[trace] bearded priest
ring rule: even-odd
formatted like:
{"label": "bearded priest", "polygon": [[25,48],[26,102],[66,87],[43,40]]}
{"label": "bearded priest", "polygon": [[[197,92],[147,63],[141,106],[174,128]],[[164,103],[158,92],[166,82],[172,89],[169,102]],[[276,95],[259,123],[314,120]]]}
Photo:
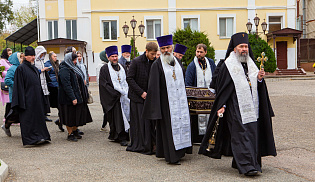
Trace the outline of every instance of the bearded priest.
{"label": "bearded priest", "polygon": [[147,96],[144,104],[143,117],[149,120],[156,120],[156,157],[163,158],[170,164],[180,164],[180,160],[187,153],[191,154],[192,152],[190,118],[185,86],[183,70],[178,60],[173,55],[173,45],[172,35],[165,35],[167,36],[156,37],[161,51],[161,55],[152,65],[150,73]]}
{"label": "bearded priest", "polygon": [[[238,169],[239,173],[248,176],[253,176],[261,172],[261,157],[269,155],[276,156],[276,151],[273,134],[271,118],[274,114],[269,98],[267,88],[264,79],[265,74],[264,69],[259,70],[255,64],[247,33],[242,32],[232,35],[230,43],[226,55],[226,60],[217,66],[214,77],[212,79],[212,84],[215,83],[214,87],[216,92],[216,98],[212,108],[208,125],[207,130],[200,147],[199,154],[203,154],[213,158],[221,159],[221,155],[233,156],[232,167]],[[218,126],[214,149],[209,148],[209,140],[213,134],[214,126]],[[217,118],[223,114],[223,118],[219,120],[219,125],[216,124]]]}
{"label": "bearded priest", "polygon": [[130,101],[128,97],[128,90],[129,88],[126,79],[126,72],[124,66],[118,63],[118,51],[117,46],[110,46],[105,49],[105,51],[110,62],[101,67],[99,78],[99,88],[100,98],[101,104],[103,108],[103,112],[107,114],[107,118],[110,126],[109,139],[119,143],[123,146],[127,146],[129,138],[128,131],[130,127],[129,123],[130,119]]}

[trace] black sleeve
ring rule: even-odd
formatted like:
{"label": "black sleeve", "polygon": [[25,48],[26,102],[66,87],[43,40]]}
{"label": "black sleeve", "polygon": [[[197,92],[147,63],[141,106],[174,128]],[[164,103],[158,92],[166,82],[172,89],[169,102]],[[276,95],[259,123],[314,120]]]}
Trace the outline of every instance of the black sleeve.
{"label": "black sleeve", "polygon": [[59,73],[60,81],[66,94],[72,101],[76,99],[73,89],[71,84],[70,71],[66,69],[61,69]]}
{"label": "black sleeve", "polygon": [[148,89],[147,96],[144,103],[143,116],[143,118],[150,120],[155,120],[162,119],[161,107],[160,96],[160,74],[161,74],[157,62],[154,62],[152,65],[149,78]]}
{"label": "black sleeve", "polygon": [[24,89],[25,91],[24,84],[25,86],[24,81],[23,69],[19,66],[16,70],[14,76],[14,82],[15,84],[13,85],[12,102],[11,106],[12,108],[16,107],[17,108],[26,110],[25,95]]}
{"label": "black sleeve", "polygon": [[139,96],[141,96],[143,94],[144,90],[139,87],[135,80],[137,71],[137,62],[135,61],[134,60],[130,66],[127,77],[127,82],[130,89]]}
{"label": "black sleeve", "polygon": [[117,101],[119,101],[121,93],[114,89],[114,88],[112,84],[111,79],[109,74],[108,65],[104,65],[101,69],[100,71],[99,80],[99,91],[101,104],[104,110],[104,112],[107,112],[113,108]]}

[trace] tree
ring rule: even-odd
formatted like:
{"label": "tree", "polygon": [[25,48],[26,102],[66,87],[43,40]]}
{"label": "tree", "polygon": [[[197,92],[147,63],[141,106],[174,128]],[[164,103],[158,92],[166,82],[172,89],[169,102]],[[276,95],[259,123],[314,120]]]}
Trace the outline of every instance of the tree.
{"label": "tree", "polygon": [[4,0],[0,1],[0,32],[2,32],[6,24],[6,22],[10,23],[13,19],[13,13],[12,9],[13,5],[12,0]]}
{"label": "tree", "polygon": [[135,47],[135,52],[136,54],[135,55],[137,56],[133,57],[134,53],[133,45],[134,41],[133,42],[133,37],[131,37],[130,44],[132,46],[131,53],[131,59],[132,59],[139,56],[140,55],[137,49],[137,47]]}
{"label": "tree", "polygon": [[32,4],[30,0],[29,5],[25,6],[21,6],[18,10],[14,11],[13,18],[14,16],[14,18],[11,24],[12,26],[12,30],[15,31],[24,26],[32,21],[37,18],[36,9],[37,7]]}
{"label": "tree", "polygon": [[256,38],[256,35],[250,34],[249,37],[249,44],[250,44],[253,51],[254,56],[257,67],[260,68],[260,62],[257,61],[257,58],[260,57],[262,52],[265,52],[265,54],[268,58],[268,61],[264,63],[264,68],[266,72],[268,72],[272,73],[276,70],[277,64],[276,66],[276,61],[275,54],[272,49],[265,40],[261,39],[260,37]]}
{"label": "tree", "polygon": [[173,40],[174,44],[178,43],[187,46],[187,50],[184,57],[183,57],[182,61],[185,67],[187,67],[192,60],[194,59],[196,50],[196,46],[201,43],[205,44],[207,47],[207,53],[206,57],[208,57],[212,59],[214,59],[215,54],[215,50],[214,49],[211,45],[211,43],[208,38],[206,32],[192,31],[190,27],[188,26],[187,28],[183,29],[177,29],[175,33],[174,32]]}

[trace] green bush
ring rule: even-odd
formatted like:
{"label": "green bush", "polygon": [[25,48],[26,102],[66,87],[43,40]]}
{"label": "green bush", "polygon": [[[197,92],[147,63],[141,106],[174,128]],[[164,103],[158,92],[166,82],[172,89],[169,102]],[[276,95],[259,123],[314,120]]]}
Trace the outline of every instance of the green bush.
{"label": "green bush", "polygon": [[174,44],[178,43],[187,46],[188,48],[182,60],[184,66],[187,67],[192,60],[194,59],[196,50],[196,46],[201,43],[205,44],[207,47],[207,53],[206,57],[210,58],[214,60],[215,55],[215,51],[213,47],[212,48],[211,43],[208,38],[206,32],[192,31],[189,26],[185,29],[177,29],[175,33],[174,31],[173,42]]}
{"label": "green bush", "polygon": [[131,47],[132,45],[131,53],[131,57],[130,58],[132,59],[141,55],[139,53],[136,46],[135,47],[136,56],[134,57],[133,43],[133,38],[131,38],[130,43]]}
{"label": "green bush", "polygon": [[269,46],[267,42],[259,37],[258,38],[257,40],[256,35],[250,34],[249,37],[249,42],[251,46],[254,56],[256,64],[260,69],[260,62],[257,62],[257,58],[260,57],[262,52],[265,52],[265,54],[268,58],[268,61],[264,63],[264,68],[266,72],[268,72],[273,73],[276,69],[277,66],[276,63],[275,53],[274,53],[272,48]]}

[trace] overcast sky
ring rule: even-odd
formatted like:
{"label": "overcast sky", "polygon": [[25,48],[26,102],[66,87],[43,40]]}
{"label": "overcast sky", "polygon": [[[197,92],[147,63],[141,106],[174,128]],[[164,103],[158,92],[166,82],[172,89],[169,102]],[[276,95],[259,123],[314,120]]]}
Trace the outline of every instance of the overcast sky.
{"label": "overcast sky", "polygon": [[23,5],[27,5],[29,2],[29,0],[13,0],[13,8],[16,9]]}

